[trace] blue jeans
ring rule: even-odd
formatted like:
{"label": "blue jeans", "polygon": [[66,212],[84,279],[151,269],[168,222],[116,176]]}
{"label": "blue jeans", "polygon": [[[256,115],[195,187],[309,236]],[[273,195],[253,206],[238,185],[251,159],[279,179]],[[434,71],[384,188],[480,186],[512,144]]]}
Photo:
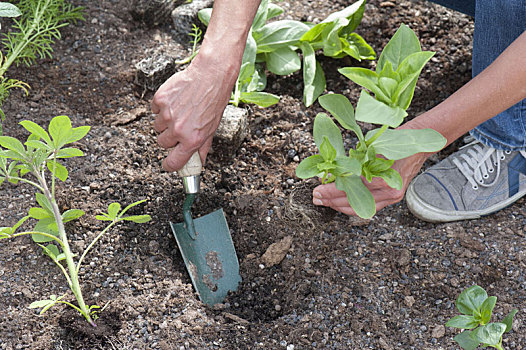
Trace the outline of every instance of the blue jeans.
{"label": "blue jeans", "polygon": [[[526,30],[526,0],[431,0],[431,1],[458,11],[462,12],[475,18],[475,26],[473,42],[472,70],[473,78],[488,66],[519,36]],[[473,137],[483,143],[496,149],[513,151],[526,150],[526,99],[525,99],[489,120],[479,125],[470,132]],[[518,67],[519,70],[525,67]]]}

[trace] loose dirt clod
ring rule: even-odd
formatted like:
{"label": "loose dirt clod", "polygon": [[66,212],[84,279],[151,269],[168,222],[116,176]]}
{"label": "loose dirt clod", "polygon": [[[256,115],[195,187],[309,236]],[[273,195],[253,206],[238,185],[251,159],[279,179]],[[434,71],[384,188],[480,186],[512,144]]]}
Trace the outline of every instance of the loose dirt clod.
{"label": "loose dirt clod", "polygon": [[288,236],[277,242],[271,244],[267,249],[261,258],[262,262],[268,267],[270,267],[279,264],[285,257],[287,253],[291,247],[293,241],[292,236]]}

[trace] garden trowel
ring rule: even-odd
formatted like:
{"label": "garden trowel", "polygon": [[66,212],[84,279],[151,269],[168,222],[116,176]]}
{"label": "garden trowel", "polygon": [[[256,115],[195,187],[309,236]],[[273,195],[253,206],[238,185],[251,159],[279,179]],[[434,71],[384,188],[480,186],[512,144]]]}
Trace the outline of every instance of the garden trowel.
{"label": "garden trowel", "polygon": [[219,209],[209,214],[200,217],[194,220],[191,213],[191,207],[196,196],[200,191],[200,177],[202,166],[199,154],[195,152],[187,163],[178,173],[183,179],[183,184],[186,196],[183,206],[183,223],[170,224],[194,287],[198,293],[200,300],[208,305],[212,306],[223,301],[229,291],[235,291],[241,279],[239,272],[239,265],[236,253],[223,210]]}

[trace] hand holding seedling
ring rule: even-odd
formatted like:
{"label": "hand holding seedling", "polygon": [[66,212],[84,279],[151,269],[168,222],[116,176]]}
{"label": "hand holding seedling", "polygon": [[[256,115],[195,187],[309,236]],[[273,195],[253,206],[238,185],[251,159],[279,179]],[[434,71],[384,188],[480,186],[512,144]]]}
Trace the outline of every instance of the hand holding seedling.
{"label": "hand holding seedling", "polygon": [[174,75],[161,86],[155,95],[151,104],[152,112],[157,115],[154,125],[155,130],[160,133],[157,141],[162,148],[173,148],[163,162],[163,167],[168,171],[175,171],[181,169],[195,151],[199,150],[203,163],[211,145],[213,135],[219,124],[224,109],[228,102],[239,72],[246,40],[253,19],[259,4],[258,0],[242,1],[224,0],[214,2],[214,13],[212,17],[199,52],[187,69]]}

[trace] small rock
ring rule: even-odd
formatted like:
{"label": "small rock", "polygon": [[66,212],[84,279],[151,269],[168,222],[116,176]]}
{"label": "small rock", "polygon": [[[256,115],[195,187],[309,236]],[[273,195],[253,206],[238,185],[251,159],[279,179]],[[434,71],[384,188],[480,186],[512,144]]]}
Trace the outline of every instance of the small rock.
{"label": "small rock", "polygon": [[192,30],[192,25],[196,23],[196,19],[199,11],[202,9],[212,7],[213,0],[194,0],[183,5],[179,6],[173,10],[171,14],[174,26],[174,29],[178,37],[184,42],[188,42],[188,35]]}
{"label": "small rock", "polygon": [[393,2],[389,1],[385,1],[380,3],[380,7],[394,7],[396,6]]}
{"label": "small rock", "polygon": [[405,296],[404,301],[404,302],[407,306],[411,308],[415,302],[415,300],[413,296]]}
{"label": "small rock", "polygon": [[169,20],[172,12],[176,7],[184,1],[182,0],[128,0],[128,4],[129,12],[134,20],[142,22],[150,27],[165,23]]}
{"label": "small rock", "polygon": [[412,256],[410,251],[407,249],[402,249],[399,254],[397,262],[398,265],[402,267],[402,266],[406,266],[410,264]]}
{"label": "small rock", "polygon": [[445,326],[443,325],[439,325],[435,327],[432,332],[432,337],[435,338],[442,338],[445,334]]}
{"label": "small rock", "polygon": [[266,251],[261,258],[263,263],[268,267],[276,265],[280,263],[284,259],[292,244],[292,236],[287,236],[280,241],[272,244],[268,247]]}
{"label": "small rock", "polygon": [[221,152],[234,153],[238,148],[246,137],[248,132],[248,112],[246,109],[228,105],[223,112],[223,116],[214,137],[214,148],[221,149]]}
{"label": "small rock", "polygon": [[169,77],[175,73],[175,58],[166,54],[161,51],[157,51],[142,60],[136,64],[135,83],[147,90],[156,91]]}

